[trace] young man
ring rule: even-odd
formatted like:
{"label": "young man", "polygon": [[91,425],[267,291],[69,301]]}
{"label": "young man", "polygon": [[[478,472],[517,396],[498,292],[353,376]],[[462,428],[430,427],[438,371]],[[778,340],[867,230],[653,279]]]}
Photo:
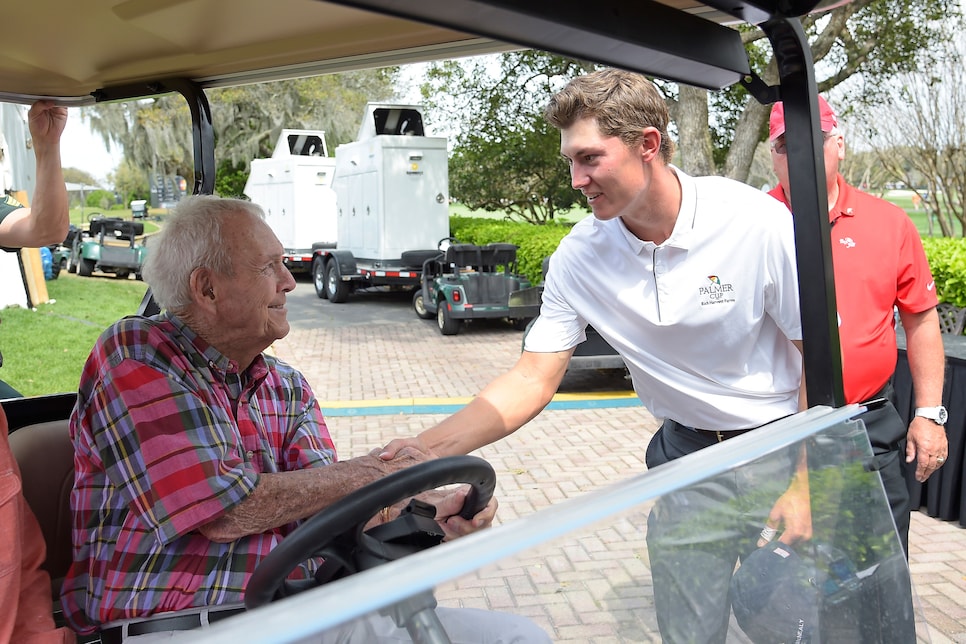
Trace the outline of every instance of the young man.
{"label": "young man", "polygon": [[[369,456],[339,462],[314,395],[301,373],[261,352],[288,333],[286,295],[296,284],[282,261],[283,250],[259,207],[246,201],[194,196],[181,201],[153,242],[143,273],[164,313],[151,317],[128,317],[109,327],[98,340],[83,371],[71,425],[76,471],[71,507],[74,514],[74,559],[61,594],[66,615],[77,631],[87,634],[98,629],[105,644],[199,627],[238,611],[255,566],[302,521],[354,490],[389,473],[424,460],[415,450],[402,451],[391,463]],[[455,642],[548,642],[547,635],[526,619],[494,612],[439,608],[436,613]],[[470,522],[457,517],[466,491],[436,495],[437,520],[450,538],[490,524],[497,506],[494,500]],[[374,643],[408,638],[389,618],[370,618],[318,640]]]}
{"label": "young man", "polygon": [[[906,463],[916,463],[915,479],[925,481],[946,459],[945,409],[941,407],[945,359],[937,312],[935,287],[918,232],[908,215],[898,207],[848,185],[839,172],[839,164],[845,157],[845,144],[835,113],[824,97],[819,97],[820,125],[824,135],[823,146],[835,282],[846,403],[858,403],[878,398],[891,399],[891,381],[898,358],[893,314],[897,308],[907,339],[907,349],[917,405],[916,415],[906,428],[891,401],[863,417],[904,549],[908,552],[910,504],[904,471]],[[768,194],[790,206],[783,103],[779,102],[772,107],[769,126],[773,168],[780,184]],[[901,440],[906,439],[905,453],[900,453]]]}
{"label": "young man", "polygon": [[[665,422],[646,448],[649,469],[796,412],[803,401],[800,318],[793,227],[789,211],[763,193],[741,183],[718,177],[691,178],[670,164],[673,147],[668,135],[669,114],[657,88],[642,75],[608,68],[572,80],[546,107],[546,118],[561,131],[561,154],[571,167],[572,186],[585,196],[594,214],[577,224],[554,253],[546,280],[541,313],[526,338],[524,350],[515,367],[489,384],[467,407],[415,438],[391,442],[383,452],[388,459],[404,444],[442,455],[465,453],[509,435],[534,417],[550,402],[589,323],[622,355],[644,406]],[[727,514],[729,501],[748,491],[743,484],[687,492],[689,499],[662,499],[649,518],[648,540],[659,626],[666,642],[725,642],[730,612],[727,589],[737,559],[755,548],[763,523],[783,528],[781,539],[789,544],[810,536],[810,519],[800,486],[788,485],[801,463],[791,454],[758,479],[773,482],[775,507],[759,506],[741,516],[729,515],[722,530],[711,533],[696,524],[684,506],[694,504]]]}
{"label": "young man", "polygon": [[[45,644],[73,642],[75,638],[70,629],[54,627],[49,576],[40,567],[46,556],[44,540],[36,519],[22,495],[19,469],[8,444],[6,419],[0,407],[0,642],[27,642]],[[61,168],[60,141],[67,119],[67,109],[39,100],[28,111],[28,123],[36,158],[36,185],[32,208],[27,208],[8,195],[0,199],[0,248],[40,247],[66,238],[69,223],[67,194]],[[20,395],[0,380],[0,399]]]}

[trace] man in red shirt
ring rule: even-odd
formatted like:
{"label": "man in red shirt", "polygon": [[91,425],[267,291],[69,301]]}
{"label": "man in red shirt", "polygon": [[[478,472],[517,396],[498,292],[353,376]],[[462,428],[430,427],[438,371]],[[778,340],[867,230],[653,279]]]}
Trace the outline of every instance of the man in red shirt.
{"label": "man in red shirt", "polygon": [[[837,169],[845,156],[845,143],[834,111],[824,98],[819,97],[820,115],[830,223],[832,227],[832,255],[846,403],[858,403],[890,395],[897,354],[894,312],[897,308],[907,339],[907,350],[916,401],[916,415],[907,428],[891,403],[862,415],[904,549],[908,553],[910,506],[904,471],[907,463],[915,463],[917,481],[925,481],[946,459],[945,409],[941,407],[945,361],[936,304],[935,286],[916,226],[901,208],[848,185]],[[769,126],[772,163],[780,184],[769,193],[790,207],[783,104],[779,102],[772,107]],[[900,440],[906,438],[905,457],[900,452]]]}

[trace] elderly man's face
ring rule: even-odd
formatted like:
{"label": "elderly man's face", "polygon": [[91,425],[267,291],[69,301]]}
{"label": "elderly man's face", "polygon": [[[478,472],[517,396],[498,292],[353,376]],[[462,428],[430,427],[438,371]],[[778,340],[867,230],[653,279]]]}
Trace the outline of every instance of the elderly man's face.
{"label": "elderly man's face", "polygon": [[283,247],[264,221],[246,214],[224,230],[224,240],[232,258],[234,272],[232,276],[214,275],[213,280],[217,306],[214,343],[226,356],[240,362],[251,360],[278,339],[288,334],[290,328],[287,320],[286,293],[295,288],[295,280],[282,262]]}

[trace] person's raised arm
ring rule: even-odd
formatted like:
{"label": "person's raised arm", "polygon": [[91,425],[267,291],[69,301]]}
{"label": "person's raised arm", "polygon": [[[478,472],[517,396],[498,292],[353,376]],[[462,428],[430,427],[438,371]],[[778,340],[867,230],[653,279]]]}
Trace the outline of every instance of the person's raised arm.
{"label": "person's raised arm", "polygon": [[29,127],[36,159],[36,186],[30,207],[17,210],[6,217],[0,225],[0,242],[6,247],[38,247],[61,242],[66,238],[69,225],[68,199],[61,166],[60,140],[67,121],[67,108],[58,106],[48,101],[37,101],[28,112]]}
{"label": "person's raised arm", "polygon": [[465,454],[509,435],[533,418],[550,402],[566,372],[573,349],[566,351],[551,353],[537,353],[524,351],[514,367],[491,382],[464,408],[413,439],[395,439],[382,450],[375,450],[381,458],[392,459],[403,446],[411,446],[437,456]]}

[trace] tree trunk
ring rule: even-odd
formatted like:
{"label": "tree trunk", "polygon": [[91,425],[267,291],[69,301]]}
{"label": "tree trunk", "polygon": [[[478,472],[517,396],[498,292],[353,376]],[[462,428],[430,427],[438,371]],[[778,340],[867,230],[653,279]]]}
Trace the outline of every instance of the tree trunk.
{"label": "tree trunk", "polygon": [[694,176],[716,175],[713,158],[711,137],[709,127],[708,94],[706,90],[686,85],[680,85],[679,97],[675,110],[675,121],[678,129],[680,153],[680,164],[683,171]]}

